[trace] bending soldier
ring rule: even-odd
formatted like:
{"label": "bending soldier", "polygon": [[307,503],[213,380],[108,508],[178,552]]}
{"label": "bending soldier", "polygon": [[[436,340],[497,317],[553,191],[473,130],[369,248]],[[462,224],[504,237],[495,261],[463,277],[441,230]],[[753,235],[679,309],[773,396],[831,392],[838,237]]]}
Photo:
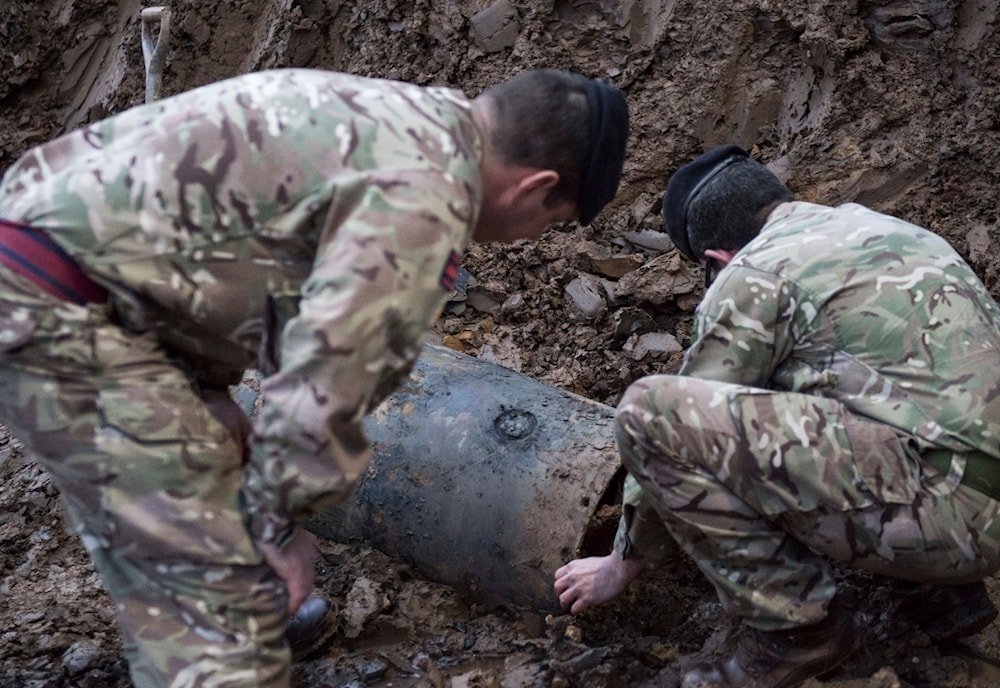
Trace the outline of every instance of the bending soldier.
{"label": "bending soldier", "polygon": [[[472,99],[451,88],[424,87],[322,71],[289,69],[248,74],[132,109],[30,150],[5,174],[0,190],[0,418],[49,471],[118,611],[133,681],[138,686],[286,686],[290,680],[288,634],[301,646],[321,638],[330,603],[315,595],[300,609],[314,582],[314,545],[301,526],[307,515],[343,501],[371,458],[361,419],[405,377],[419,353],[425,333],[449,294],[466,243],[538,238],[552,222],[590,221],[617,193],[627,136],[627,106],[621,93],[607,84],[557,70],[528,70]],[[247,367],[263,370],[264,410],[253,427],[226,393]]]}
{"label": "bending soldier", "polygon": [[632,383],[619,404],[616,427],[619,450],[629,475],[615,550],[607,556],[575,560],[555,572],[555,589],[563,606],[575,613],[613,598],[676,541],[713,584],[724,607],[744,621],[734,655],[690,668],[684,686],[792,686],[837,667],[854,649],[850,615],[841,611],[830,560],[844,561],[860,569],[912,582],[922,595],[921,623],[933,640],[945,640],[977,632],[997,616],[981,581],[1000,567],[1000,308],[949,243],[929,231],[854,204],[832,207],[797,201],[776,177],[738,146],[718,147],[679,169],[669,182],[662,209],[667,229],[680,252],[719,271],[696,313],[696,332],[678,375],[651,376]]}

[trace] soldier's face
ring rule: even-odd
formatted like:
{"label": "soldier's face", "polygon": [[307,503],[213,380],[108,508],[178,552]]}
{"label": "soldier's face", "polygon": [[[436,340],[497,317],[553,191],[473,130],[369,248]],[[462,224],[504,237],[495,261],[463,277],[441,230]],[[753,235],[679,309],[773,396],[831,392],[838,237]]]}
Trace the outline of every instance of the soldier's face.
{"label": "soldier's face", "polygon": [[542,204],[528,204],[512,208],[494,209],[483,207],[472,238],[479,242],[511,242],[524,239],[537,240],[552,224],[568,222],[577,219],[578,213],[575,204],[568,202],[548,209]]}

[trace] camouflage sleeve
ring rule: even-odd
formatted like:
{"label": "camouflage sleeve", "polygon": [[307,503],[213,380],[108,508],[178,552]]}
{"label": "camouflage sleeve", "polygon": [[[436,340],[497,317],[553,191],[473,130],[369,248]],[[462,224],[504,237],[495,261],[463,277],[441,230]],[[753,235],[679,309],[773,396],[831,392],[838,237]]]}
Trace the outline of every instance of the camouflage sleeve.
{"label": "camouflage sleeve", "polygon": [[244,487],[251,530],[259,542],[284,543],[296,521],[342,501],[368,465],[371,450],[362,425],[363,416],[403,380],[419,354],[427,328],[439,311],[448,292],[442,285],[442,277],[465,245],[474,217],[457,209],[471,208],[469,190],[446,175],[395,171],[365,174],[355,187],[338,189],[339,204],[332,208],[311,275],[303,285],[299,314],[287,323],[281,339],[280,370],[262,381],[263,409],[255,427],[255,443]]}
{"label": "camouflage sleeve", "polygon": [[775,370],[789,354],[794,342],[794,332],[802,323],[793,323],[793,317],[806,318],[809,310],[797,308],[794,287],[776,275],[732,264],[721,272],[699,306],[695,326],[695,337],[687,352],[679,374],[709,380],[767,388]]}
{"label": "camouflage sleeve", "polygon": [[[733,263],[720,274],[699,306],[695,326],[695,337],[686,354],[680,374],[705,379],[762,387],[769,386],[773,374],[790,352],[797,332],[808,326],[809,307],[797,314],[795,290],[793,286],[772,274]],[[660,563],[676,545],[648,497],[634,478],[627,476],[624,486],[622,512],[615,540],[615,549],[624,558],[641,558],[648,567]]]}
{"label": "camouflage sleeve", "polygon": [[655,507],[653,501],[649,499],[639,484],[631,475],[626,475],[623,488],[622,512],[614,542],[614,548],[623,559],[641,559],[646,566],[654,566],[663,562],[672,549],[676,549],[677,544],[666,528]]}

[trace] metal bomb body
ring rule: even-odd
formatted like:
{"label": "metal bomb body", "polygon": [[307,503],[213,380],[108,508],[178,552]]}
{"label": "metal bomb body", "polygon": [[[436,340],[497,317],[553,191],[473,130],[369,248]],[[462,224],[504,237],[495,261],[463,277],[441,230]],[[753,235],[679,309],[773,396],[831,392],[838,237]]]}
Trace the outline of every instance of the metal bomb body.
{"label": "metal bomb body", "polygon": [[[614,441],[614,408],[552,387],[518,373],[439,346],[426,345],[407,382],[364,420],[373,451],[371,466],[343,505],[309,519],[308,528],[317,535],[344,543],[355,537],[415,568],[431,580],[454,585],[481,600],[512,602],[541,610],[558,609],[551,578],[556,568],[580,554],[586,542],[593,539],[592,522],[604,495],[613,495],[623,475]],[[234,395],[251,414],[259,400],[245,382]]]}

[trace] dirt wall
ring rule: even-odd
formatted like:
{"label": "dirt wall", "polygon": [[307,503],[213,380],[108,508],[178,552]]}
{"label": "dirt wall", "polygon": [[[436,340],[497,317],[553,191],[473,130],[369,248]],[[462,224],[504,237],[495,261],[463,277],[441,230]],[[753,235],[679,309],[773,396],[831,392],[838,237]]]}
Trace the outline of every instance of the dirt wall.
{"label": "dirt wall", "polygon": [[[629,383],[643,374],[676,370],[688,338],[691,312],[700,294],[699,269],[679,258],[660,234],[659,200],[671,170],[705,149],[725,141],[741,144],[767,163],[805,200],[834,204],[855,200],[928,227],[947,237],[1000,297],[1000,114],[1000,48],[997,0],[847,0],[786,3],[767,0],[224,0],[174,0],[162,96],[237,74],[274,67],[304,66],[463,88],[472,95],[526,67],[555,66],[610,80],[625,91],[633,115],[630,148],[620,195],[590,227],[550,231],[543,240],[509,247],[472,246],[466,256],[463,285],[434,329],[433,340],[612,406]],[[325,655],[296,669],[300,685],[527,686],[676,685],[676,660],[725,624],[703,580],[683,560],[671,565],[660,582],[638,587],[610,609],[580,617],[541,618],[522,608],[483,609],[457,591],[434,585],[408,566],[355,546],[327,544],[319,581],[340,604],[343,633]],[[0,437],[0,595],[0,686],[127,686],[112,610],[77,542],[63,531],[56,492],[13,437]],[[137,0],[6,0],[0,6],[0,171],[29,146],[143,101],[145,88],[139,16],[150,3]],[[893,624],[889,597],[877,586],[859,594],[871,652],[830,686],[996,686],[997,628],[991,627],[962,652],[936,647],[910,629]]]}

